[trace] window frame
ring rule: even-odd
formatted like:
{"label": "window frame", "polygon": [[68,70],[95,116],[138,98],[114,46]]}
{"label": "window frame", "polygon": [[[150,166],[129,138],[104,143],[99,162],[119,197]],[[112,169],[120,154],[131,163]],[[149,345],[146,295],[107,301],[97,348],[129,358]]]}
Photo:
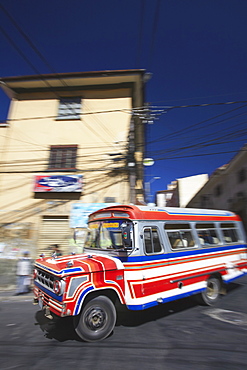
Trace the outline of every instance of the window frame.
{"label": "window frame", "polygon": [[[184,222],[177,223],[175,222],[166,222],[164,225],[164,231],[166,235],[168,242],[168,244],[172,252],[187,250],[199,248],[198,247],[194,234],[193,229],[191,222]],[[169,233],[178,233],[179,237],[179,238],[176,239],[181,241],[183,245],[174,247],[174,244],[171,243],[171,240],[169,236]],[[188,244],[189,245],[185,246],[183,241],[184,239],[182,233],[184,232],[188,232],[190,233],[190,242],[187,240]],[[190,243],[191,240],[195,244],[191,245]]]}
{"label": "window frame", "polygon": [[[76,144],[74,145],[52,145],[50,146],[48,167],[47,171],[76,171],[78,145]],[[71,166],[66,166],[68,163],[69,160],[71,162]],[[58,158],[58,155],[59,151],[62,158]],[[69,158],[69,154],[71,154],[71,158]]]}
{"label": "window frame", "polygon": [[247,177],[246,168],[242,168],[238,171],[237,176],[238,183],[242,183],[246,181]]}
{"label": "window frame", "polygon": [[224,191],[223,184],[217,184],[214,189],[214,196],[217,197],[221,197]]}
{"label": "window frame", "polygon": [[[148,226],[143,226],[143,241],[144,253],[147,255],[155,255],[163,253],[163,245],[160,234],[159,229],[157,226],[154,225],[150,226],[152,225]],[[150,231],[151,250],[151,252],[148,252],[146,246],[145,231],[148,230]],[[155,248],[153,236],[153,229],[155,229],[157,233],[160,249],[159,251],[155,251]]]}
{"label": "window frame", "polygon": [[[220,245],[222,245],[221,239],[219,234],[218,229],[214,222],[196,222],[195,224],[195,228],[199,243],[202,248],[212,247],[216,247]],[[209,233],[211,238],[217,238],[219,242],[215,243],[202,243],[200,239],[201,239],[199,233],[204,231]],[[214,231],[215,235],[216,236],[212,236],[210,232],[210,231]]]}
{"label": "window frame", "polygon": [[[237,225],[233,222],[221,222],[220,224],[220,228],[222,235],[223,244],[227,244],[240,243],[242,240],[240,233],[239,233]],[[233,235],[236,236],[237,240],[233,241],[226,241],[227,235],[225,235],[225,231],[229,231],[235,234]]]}
{"label": "window frame", "polygon": [[74,96],[76,97],[62,97],[60,98],[58,107],[56,120],[63,120],[61,121],[68,120],[81,120],[81,119],[82,97],[78,96]]}

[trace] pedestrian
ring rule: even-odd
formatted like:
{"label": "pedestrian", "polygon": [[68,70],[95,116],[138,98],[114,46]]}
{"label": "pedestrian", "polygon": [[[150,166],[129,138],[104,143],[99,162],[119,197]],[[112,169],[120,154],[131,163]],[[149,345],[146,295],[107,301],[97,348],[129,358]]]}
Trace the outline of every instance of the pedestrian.
{"label": "pedestrian", "polygon": [[17,286],[16,295],[19,295],[24,293],[28,293],[30,288],[31,274],[31,260],[29,256],[29,252],[27,251],[23,253],[23,257],[20,258],[17,263],[17,269],[16,273],[17,277]]}
{"label": "pedestrian", "polygon": [[52,255],[55,255],[57,257],[62,256],[62,251],[61,253],[60,246],[58,244],[54,244],[50,247],[52,247],[53,253]]}

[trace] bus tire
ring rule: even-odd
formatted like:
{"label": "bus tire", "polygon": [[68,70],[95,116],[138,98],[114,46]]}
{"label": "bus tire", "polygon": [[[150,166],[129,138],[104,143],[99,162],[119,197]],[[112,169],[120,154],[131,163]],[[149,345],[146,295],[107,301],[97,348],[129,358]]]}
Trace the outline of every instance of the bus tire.
{"label": "bus tire", "polygon": [[221,288],[221,282],[217,277],[211,276],[207,281],[207,286],[205,290],[200,294],[200,299],[202,304],[209,306],[211,306],[215,304],[218,300],[220,296]]}
{"label": "bus tire", "polygon": [[85,341],[90,342],[99,341],[104,339],[110,335],[115,325],[116,321],[116,310],[114,305],[108,297],[104,296],[98,296],[98,297],[91,299],[83,308],[78,321],[76,325],[75,330],[79,337]]}

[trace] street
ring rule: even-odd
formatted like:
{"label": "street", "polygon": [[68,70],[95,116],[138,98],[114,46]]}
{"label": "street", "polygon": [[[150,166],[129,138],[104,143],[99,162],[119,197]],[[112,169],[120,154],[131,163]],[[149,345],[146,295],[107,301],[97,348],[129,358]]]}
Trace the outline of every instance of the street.
{"label": "street", "polygon": [[215,307],[200,306],[191,298],[169,303],[144,311],[121,313],[113,334],[103,341],[94,343],[85,343],[78,338],[72,329],[72,319],[68,318],[59,321],[55,327],[51,326],[48,333],[42,331],[47,325],[38,306],[32,306],[32,294],[15,297],[1,293],[0,300],[0,349],[1,363],[0,368],[4,370],[11,369],[96,369],[105,370],[124,369],[128,370],[137,369],[173,370],[182,369],[208,370],[221,369],[228,370],[247,369],[247,275],[229,286],[227,295],[222,297]]}

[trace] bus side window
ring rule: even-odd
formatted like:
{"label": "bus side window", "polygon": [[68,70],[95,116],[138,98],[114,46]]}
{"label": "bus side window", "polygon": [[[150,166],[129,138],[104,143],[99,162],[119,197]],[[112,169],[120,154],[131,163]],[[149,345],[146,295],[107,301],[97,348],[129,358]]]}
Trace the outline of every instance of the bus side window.
{"label": "bus side window", "polygon": [[189,223],[184,224],[174,223],[175,224],[170,223],[166,223],[165,225],[165,229],[172,249],[191,248],[195,246],[195,242],[193,238]]}
{"label": "bus side window", "polygon": [[183,239],[183,238],[179,232],[167,232],[168,237],[172,248],[173,249],[186,247],[188,243],[187,244],[187,240]]}
{"label": "bus side window", "polygon": [[212,223],[197,223],[196,226],[196,228],[198,236],[200,243],[202,246],[213,245],[218,245],[219,243],[219,238],[214,224]]}
{"label": "bus side window", "polygon": [[221,226],[222,231],[223,235],[224,242],[227,243],[231,243],[238,242],[239,240],[238,232],[237,231],[236,226],[232,223],[222,223]]}
{"label": "bus side window", "polygon": [[144,239],[145,249],[146,253],[151,253],[152,251],[151,233],[151,229],[147,228],[145,229],[144,230]]}
{"label": "bus side window", "polygon": [[144,242],[145,252],[148,254],[156,253],[160,253],[162,249],[159,237],[158,231],[156,227],[145,227],[144,230]]}

